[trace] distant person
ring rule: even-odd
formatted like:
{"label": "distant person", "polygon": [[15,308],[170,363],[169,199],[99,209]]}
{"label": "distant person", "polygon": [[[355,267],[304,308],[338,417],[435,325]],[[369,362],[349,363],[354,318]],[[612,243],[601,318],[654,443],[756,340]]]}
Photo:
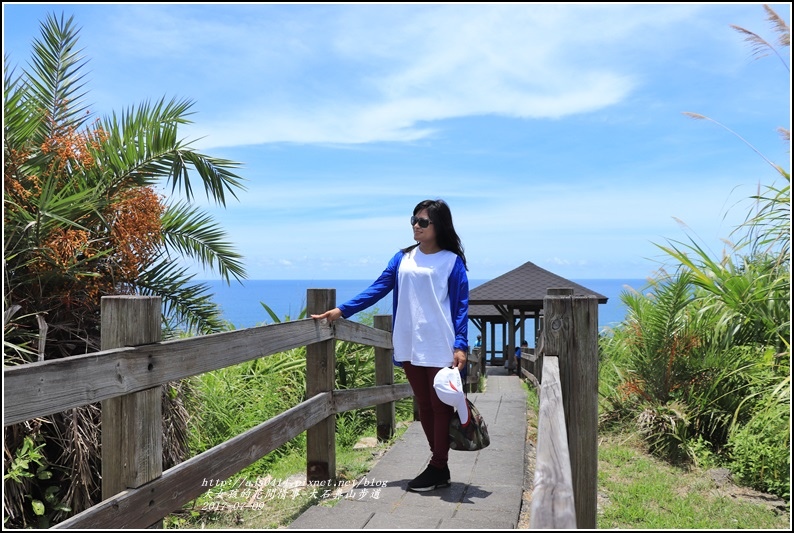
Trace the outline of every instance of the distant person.
{"label": "distant person", "polygon": [[516,348],[515,354],[516,364],[516,371],[518,376],[521,377],[522,373],[521,372],[521,359],[522,351],[527,351],[527,353],[529,349],[527,340],[523,340],[520,345],[520,346]]}
{"label": "distant person", "polygon": [[416,244],[400,250],[392,258],[379,278],[360,294],[335,308],[311,317],[331,322],[342,317],[347,318],[373,305],[392,291],[393,331],[394,364],[403,368],[416,397],[422,427],[430,447],[431,456],[427,468],[408,484],[408,490],[422,492],[450,486],[451,475],[448,466],[449,440],[449,425],[455,409],[440,400],[434,388],[434,378],[441,368],[453,366],[460,370],[465,369],[468,347],[468,307],[469,293],[466,261],[462,244],[454,228],[450,209],[443,200],[424,200],[415,206],[410,220]]}
{"label": "distant person", "polygon": [[516,346],[515,348],[514,357],[514,366],[516,370],[517,375],[518,374],[520,370],[520,360],[521,350],[520,346]]}
{"label": "distant person", "polygon": [[480,348],[482,344],[482,336],[478,334],[476,339],[477,339],[475,343],[474,348]]}

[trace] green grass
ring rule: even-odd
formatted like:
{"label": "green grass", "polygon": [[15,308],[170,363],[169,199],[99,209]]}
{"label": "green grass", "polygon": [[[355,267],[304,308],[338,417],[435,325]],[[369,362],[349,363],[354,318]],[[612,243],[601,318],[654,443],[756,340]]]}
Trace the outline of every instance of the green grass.
{"label": "green grass", "polygon": [[[623,430],[605,431],[600,429],[598,447],[598,506],[596,529],[779,529],[790,530],[790,501],[784,512],[774,507],[783,503],[771,495],[765,495],[731,483],[720,485],[710,477],[707,470],[693,466],[675,466],[650,454],[637,434]],[[533,386],[528,386],[527,403],[530,440],[535,441],[539,400],[537,392]],[[763,499],[750,499],[746,496],[763,496]]]}
{"label": "green grass", "polygon": [[597,529],[629,528],[634,529],[790,529],[790,513],[777,511],[766,503],[747,500],[741,496],[751,492],[731,484],[720,486],[702,469],[693,467],[685,468],[672,465],[646,453],[635,435],[621,433],[600,435],[598,474],[599,509],[597,520]]}

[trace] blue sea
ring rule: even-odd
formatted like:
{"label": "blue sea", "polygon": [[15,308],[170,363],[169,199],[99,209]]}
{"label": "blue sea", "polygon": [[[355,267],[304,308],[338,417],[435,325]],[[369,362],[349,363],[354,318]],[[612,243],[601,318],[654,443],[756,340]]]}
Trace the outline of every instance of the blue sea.
{"label": "blue sea", "polygon": [[[246,280],[241,284],[234,281],[229,285],[219,280],[206,280],[201,283],[206,284],[214,295],[214,300],[222,309],[224,318],[240,329],[274,322],[262,304],[267,305],[282,322],[297,319],[306,305],[306,289],[336,289],[336,303],[340,304],[357,295],[371,284],[372,280]],[[608,298],[608,303],[599,305],[599,330],[623,321],[625,310],[619,295],[628,287],[639,290],[646,286],[647,279],[574,279],[573,281]],[[379,314],[391,314],[391,296],[389,295],[366,312],[375,311]],[[469,328],[470,344],[473,346],[477,333],[476,327],[471,323]],[[489,280],[469,280],[470,290]],[[527,339],[531,347],[534,343],[532,339]]]}

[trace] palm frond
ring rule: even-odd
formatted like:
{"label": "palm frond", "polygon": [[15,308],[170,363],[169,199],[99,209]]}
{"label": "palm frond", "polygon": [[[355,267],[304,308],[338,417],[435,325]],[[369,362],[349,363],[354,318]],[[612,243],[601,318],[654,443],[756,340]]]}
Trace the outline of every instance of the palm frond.
{"label": "palm frond", "polygon": [[108,137],[96,150],[96,156],[102,160],[98,180],[112,181],[117,187],[126,184],[148,185],[162,179],[167,187],[170,182],[172,191],[181,191],[189,201],[195,198],[190,173],[194,169],[203,183],[207,198],[225,206],[227,192],[236,198],[235,189],[243,189],[243,179],[231,171],[242,166],[234,161],[212,157],[195,152],[178,138],[178,126],[191,123],[187,118],[194,103],[190,100],[161,99],[155,103],[145,102],[139,106],[129,108],[119,116],[114,113],[102,120],[102,130]]}
{"label": "palm frond", "polygon": [[9,66],[9,58],[5,55],[4,60],[4,115],[3,119],[4,129],[4,151],[7,155],[9,150],[22,150],[31,144],[31,139],[42,121],[31,118],[41,115],[41,110],[26,96],[26,92],[23,87],[24,83],[23,78],[14,75],[15,69]]}
{"label": "palm frond", "polygon": [[181,202],[168,207],[162,218],[162,228],[165,246],[167,250],[177,252],[182,255],[199,261],[202,266],[214,269],[216,265],[219,272],[228,283],[231,275],[238,280],[245,278],[246,274],[241,255],[232,249],[232,245],[226,239],[227,235],[224,230],[214,223],[209,215],[186,203]]}
{"label": "palm frond", "polygon": [[171,189],[175,189],[179,186],[183,187],[188,199],[192,199],[192,186],[189,180],[188,167],[193,166],[201,177],[207,198],[212,199],[220,205],[226,206],[226,191],[236,199],[235,189],[245,190],[242,178],[229,170],[241,167],[239,163],[224,159],[212,157],[189,150],[181,150],[170,155],[172,167],[170,177],[173,181]]}
{"label": "palm frond", "polygon": [[163,98],[153,104],[147,101],[138,106],[133,106],[125,110],[119,115],[113,113],[101,120],[101,129],[105,137],[93,151],[99,162],[96,178],[97,182],[109,182],[113,188],[135,185],[149,185],[168,177],[171,171],[170,156],[182,148],[177,137],[178,125],[187,123],[186,115],[193,104],[190,100],[179,100],[173,99],[168,102]]}
{"label": "palm frond", "polygon": [[41,25],[42,39],[34,39],[31,71],[26,71],[28,87],[26,94],[44,109],[48,120],[40,124],[44,138],[51,137],[55,128],[71,128],[78,129],[88,118],[87,109],[82,100],[86,93],[82,92],[84,84],[83,80],[85,75],[80,72],[86,63],[81,54],[82,50],[76,49],[79,30],[73,26],[73,16],[66,20],[62,14],[59,20],[51,13]]}
{"label": "palm frond", "polygon": [[206,334],[224,330],[226,325],[221,316],[221,309],[213,300],[213,295],[206,284],[192,282],[195,274],[188,274],[188,268],[179,265],[165,255],[159,261],[144,272],[136,282],[137,289],[144,295],[156,295],[162,297],[164,320],[172,327],[188,331]]}

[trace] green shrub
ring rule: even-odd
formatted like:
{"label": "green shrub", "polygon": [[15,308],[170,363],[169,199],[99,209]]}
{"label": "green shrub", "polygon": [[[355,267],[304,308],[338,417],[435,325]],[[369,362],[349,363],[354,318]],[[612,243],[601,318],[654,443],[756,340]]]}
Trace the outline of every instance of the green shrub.
{"label": "green shrub", "polygon": [[[188,424],[190,456],[195,456],[297,405],[305,398],[305,347],[202,374],[193,378],[192,391],[187,407],[191,416]],[[276,459],[295,447],[305,447],[305,432],[268,454],[245,471],[256,476]]]}
{"label": "green shrub", "polygon": [[790,495],[790,376],[779,386],[766,395],[762,407],[748,423],[734,428],[729,435],[730,467],[736,480],[762,491],[777,495],[784,499],[788,499]]}

